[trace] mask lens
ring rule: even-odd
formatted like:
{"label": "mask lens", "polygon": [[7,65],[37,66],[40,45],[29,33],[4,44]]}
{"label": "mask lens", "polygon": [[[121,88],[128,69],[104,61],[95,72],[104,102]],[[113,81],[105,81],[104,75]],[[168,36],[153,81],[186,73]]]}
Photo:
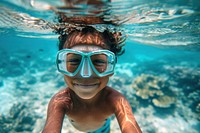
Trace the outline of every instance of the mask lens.
{"label": "mask lens", "polygon": [[108,64],[108,60],[107,55],[103,54],[94,54],[96,55],[92,55],[91,58],[92,63],[95,69],[100,73],[102,73],[106,71],[107,69]]}
{"label": "mask lens", "polygon": [[81,62],[82,56],[78,54],[73,53],[70,53],[66,54],[66,70],[71,73],[74,73],[77,69]]}

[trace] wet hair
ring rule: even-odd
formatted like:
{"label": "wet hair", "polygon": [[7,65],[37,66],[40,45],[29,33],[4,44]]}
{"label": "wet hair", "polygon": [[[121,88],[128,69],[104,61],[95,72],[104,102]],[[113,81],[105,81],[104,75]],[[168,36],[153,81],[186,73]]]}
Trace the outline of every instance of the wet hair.
{"label": "wet hair", "polygon": [[70,32],[66,34],[61,34],[59,37],[59,50],[63,49],[64,48],[70,48],[76,45],[84,44],[87,45],[96,45],[102,47],[103,49],[107,49],[111,51],[116,55],[120,55],[124,53],[124,49],[123,48],[125,39],[122,39],[122,37],[121,32],[115,32],[113,33],[111,32],[107,29],[102,32],[99,31],[94,28],[95,27],[89,26],[86,26],[80,29],[67,30]]}

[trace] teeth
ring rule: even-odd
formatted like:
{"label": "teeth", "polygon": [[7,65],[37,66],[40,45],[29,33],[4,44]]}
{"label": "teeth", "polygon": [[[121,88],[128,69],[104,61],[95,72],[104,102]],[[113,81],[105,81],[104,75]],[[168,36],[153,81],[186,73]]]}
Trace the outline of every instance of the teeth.
{"label": "teeth", "polygon": [[94,89],[98,88],[98,86],[99,84],[85,85],[79,84],[75,84],[73,85],[79,89]]}
{"label": "teeth", "polygon": [[76,84],[74,85],[81,86],[94,86],[99,84],[97,84],[86,85],[80,84]]}

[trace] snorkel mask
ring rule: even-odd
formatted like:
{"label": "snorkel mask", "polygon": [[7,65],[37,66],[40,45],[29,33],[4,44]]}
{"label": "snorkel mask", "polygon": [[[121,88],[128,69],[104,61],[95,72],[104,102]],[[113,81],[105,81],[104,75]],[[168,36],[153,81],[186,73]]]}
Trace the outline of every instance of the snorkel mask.
{"label": "snorkel mask", "polygon": [[72,49],[64,49],[59,51],[58,50],[56,62],[59,73],[60,72],[68,76],[72,77],[78,74],[79,73],[83,78],[87,78],[91,76],[93,73],[93,72],[99,77],[108,76],[106,75],[112,74],[114,73],[114,69],[116,62],[116,58],[114,53],[108,50],[98,50],[89,52],[85,52]]}

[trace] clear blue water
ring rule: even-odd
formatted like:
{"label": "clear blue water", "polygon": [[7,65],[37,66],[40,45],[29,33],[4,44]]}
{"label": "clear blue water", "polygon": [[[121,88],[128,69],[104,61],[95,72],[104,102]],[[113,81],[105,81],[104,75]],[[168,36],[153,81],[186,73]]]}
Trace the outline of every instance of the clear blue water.
{"label": "clear blue water", "polygon": [[[200,21],[199,13],[200,5],[198,1],[188,1],[170,1],[166,3],[163,1],[151,1],[147,3],[143,1],[126,1],[123,6],[118,4],[121,2],[114,2],[110,5],[112,13],[109,19],[116,19],[112,16],[122,13],[123,18],[130,18],[122,24],[118,29],[122,29],[124,33],[129,35],[126,41],[125,54],[118,58],[115,74],[110,80],[109,84],[125,95],[130,102],[137,120],[143,132],[154,133],[176,133],[180,132],[197,133],[200,131],[200,69]],[[0,133],[15,133],[13,132],[36,133],[42,129],[45,121],[47,104],[51,97],[60,89],[64,88],[65,86],[62,76],[56,71],[55,60],[57,49],[57,35],[52,33],[51,26],[43,25],[46,21],[56,24],[55,20],[56,16],[52,11],[40,10],[38,12],[38,7],[31,6],[30,2],[21,0],[15,1],[0,1],[1,8],[0,29],[0,55],[1,59],[0,66]],[[71,125],[66,121],[63,128],[63,132],[75,132]],[[119,132],[115,119],[113,119],[112,133]],[[61,2],[49,2],[45,2],[59,6]],[[30,17],[43,19],[44,21],[39,21]],[[20,13],[27,14],[20,17]],[[37,2],[44,2],[46,1],[34,1]]]}

